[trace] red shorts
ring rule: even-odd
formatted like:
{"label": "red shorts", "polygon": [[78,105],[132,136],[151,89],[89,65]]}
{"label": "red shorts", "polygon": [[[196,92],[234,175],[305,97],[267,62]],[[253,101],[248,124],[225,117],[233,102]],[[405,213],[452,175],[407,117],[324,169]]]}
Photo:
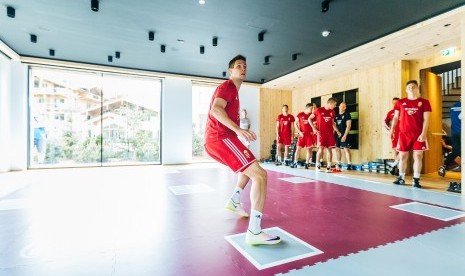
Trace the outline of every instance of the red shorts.
{"label": "red shorts", "polygon": [[299,147],[313,147],[314,145],[313,134],[311,133],[304,133],[302,138],[299,134],[298,138],[297,145]]}
{"label": "red shorts", "polygon": [[394,132],[394,137],[391,136],[391,140],[392,148],[395,149],[397,148],[397,146],[399,138],[399,132]]}
{"label": "red shorts", "polygon": [[291,134],[280,134],[278,138],[277,144],[282,144],[286,146],[290,146],[291,144],[292,139]]}
{"label": "red shorts", "polygon": [[256,160],[254,156],[246,146],[236,137],[232,137],[230,138],[226,138],[222,140],[217,141],[209,142],[204,145],[206,151],[212,158],[221,163],[227,166],[232,169],[235,173],[242,172]]}
{"label": "red shorts", "polygon": [[334,148],[336,145],[333,132],[324,133],[322,132],[318,132],[317,137],[317,146],[320,147]]}
{"label": "red shorts", "polygon": [[417,141],[417,140],[419,136],[420,135],[412,132],[400,132],[399,135],[396,150],[400,152],[407,152],[411,150],[416,151],[424,151],[428,150],[428,145],[427,141],[421,142]]}

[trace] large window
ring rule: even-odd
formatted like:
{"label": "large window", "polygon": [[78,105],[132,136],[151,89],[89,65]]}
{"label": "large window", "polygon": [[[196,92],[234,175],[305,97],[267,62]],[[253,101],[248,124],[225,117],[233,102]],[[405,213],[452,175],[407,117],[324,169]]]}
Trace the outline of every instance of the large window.
{"label": "large window", "polygon": [[193,137],[192,142],[193,143],[192,148],[193,149],[192,156],[193,161],[195,162],[211,160],[211,158],[205,153],[204,146],[204,137],[205,125],[209,108],[210,102],[216,87],[211,85],[203,84],[193,84],[192,89],[192,133]]}
{"label": "large window", "polygon": [[134,164],[160,163],[160,111],[161,81],[157,79],[131,77],[123,75],[114,75],[99,73],[32,67],[30,73],[30,139],[29,164],[30,168],[47,167],[71,167]]}

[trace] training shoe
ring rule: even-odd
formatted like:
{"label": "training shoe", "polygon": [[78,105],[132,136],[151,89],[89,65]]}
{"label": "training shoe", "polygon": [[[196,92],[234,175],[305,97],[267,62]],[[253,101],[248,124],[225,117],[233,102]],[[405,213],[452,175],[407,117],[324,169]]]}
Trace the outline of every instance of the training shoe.
{"label": "training shoe", "polygon": [[275,163],[276,166],[278,166],[282,165],[282,163],[278,161],[278,162]]}
{"label": "training shoe", "polygon": [[347,170],[352,170],[352,165],[350,164],[347,165]]}
{"label": "training shoe", "polygon": [[438,175],[442,177],[444,177],[446,173],[446,167],[444,166],[440,166],[438,169]]}
{"label": "training shoe", "polygon": [[400,177],[399,177],[392,183],[399,185],[403,185],[405,184],[405,180]]}
{"label": "training shoe", "polygon": [[225,207],[229,210],[235,213],[240,216],[245,217],[249,217],[248,213],[244,210],[240,203],[236,203],[231,199],[229,199]]}
{"label": "training shoe", "polygon": [[337,170],[341,170],[341,165],[337,164],[335,166],[336,171]]}
{"label": "training shoe", "polygon": [[321,170],[321,166],[319,163],[317,166],[316,164],[315,170],[318,172],[322,171]]}
{"label": "training shoe", "polygon": [[290,168],[297,168],[297,163],[294,163],[290,165]]}
{"label": "training shoe", "polygon": [[331,171],[331,167],[326,167],[326,168],[325,172],[328,173],[332,172]]}
{"label": "training shoe", "polygon": [[251,231],[247,230],[245,242],[250,245],[270,245],[279,243],[281,240],[279,236],[274,236],[266,233],[262,231],[261,232],[257,234],[253,234]]}
{"label": "training shoe", "polygon": [[390,172],[391,175],[396,175],[397,166],[392,166],[389,172]]}
{"label": "training shoe", "polygon": [[413,187],[416,188],[422,188],[422,186],[420,184],[420,179],[418,178],[413,178]]}

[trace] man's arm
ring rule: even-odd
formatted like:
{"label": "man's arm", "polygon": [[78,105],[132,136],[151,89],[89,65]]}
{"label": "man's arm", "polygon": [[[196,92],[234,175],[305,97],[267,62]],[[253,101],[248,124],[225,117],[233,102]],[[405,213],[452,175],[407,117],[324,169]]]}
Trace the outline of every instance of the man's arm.
{"label": "man's arm", "polygon": [[224,99],[220,98],[215,98],[215,99],[210,110],[210,114],[217,120],[228,128],[235,132],[237,136],[241,136],[243,137],[248,141],[255,141],[256,139],[256,135],[252,131],[246,130],[241,129],[235,122],[230,119],[225,110],[227,103]]}
{"label": "man's arm", "polygon": [[298,136],[303,137],[303,132],[301,132],[300,127],[299,119],[298,118],[295,122],[295,128],[298,134]]}
{"label": "man's arm", "polygon": [[351,127],[351,120],[348,120],[346,123],[346,128],[344,133],[341,139],[342,142],[345,142],[350,131]]}
{"label": "man's arm", "polygon": [[423,122],[422,131],[420,135],[417,140],[420,142],[426,141],[427,136],[427,132],[429,124],[430,116],[431,112],[424,112],[423,115]]}
{"label": "man's arm", "polygon": [[312,128],[313,132],[316,133],[318,132],[318,130],[315,126],[312,121],[313,118],[314,120],[315,116],[313,112],[309,117],[308,120],[309,123]]}
{"label": "man's arm", "polygon": [[390,131],[391,137],[393,137],[395,128],[398,123],[399,117],[399,111],[397,110],[394,111],[394,116],[391,122],[391,126]]}

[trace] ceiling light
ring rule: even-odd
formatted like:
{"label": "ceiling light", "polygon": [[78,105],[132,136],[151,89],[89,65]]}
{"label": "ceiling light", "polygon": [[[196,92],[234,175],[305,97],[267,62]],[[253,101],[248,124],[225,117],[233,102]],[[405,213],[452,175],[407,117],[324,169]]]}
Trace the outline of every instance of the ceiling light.
{"label": "ceiling light", "polygon": [[199,2],[198,3],[202,5],[203,5],[207,2],[204,0],[199,0]]}
{"label": "ceiling light", "polygon": [[323,37],[328,37],[330,35],[331,31],[327,30],[323,30],[325,31],[321,31],[323,32],[321,33]]}
{"label": "ceiling light", "polygon": [[31,34],[30,37],[30,41],[33,43],[37,43],[37,36],[35,34]]}
{"label": "ceiling light", "polygon": [[182,39],[177,39],[177,42],[179,43],[183,43],[186,42]]}
{"label": "ceiling light", "polygon": [[120,58],[121,54],[119,51],[116,51],[115,54],[115,58],[118,59]]}
{"label": "ceiling light", "polygon": [[258,35],[258,41],[260,41],[260,42],[264,40],[264,35],[266,32],[266,30],[261,31]]}
{"label": "ceiling light", "polygon": [[113,58],[110,54],[108,57],[108,62],[112,62],[113,60]]}
{"label": "ceiling light", "polygon": [[200,54],[204,54],[205,52],[205,47],[204,46],[200,46]]}
{"label": "ceiling light", "polygon": [[262,77],[261,82],[264,83],[265,81],[264,77],[263,79]]}
{"label": "ceiling light", "polygon": [[163,53],[167,52],[166,51],[166,45],[163,45],[163,43],[160,47],[160,51]]}
{"label": "ceiling light", "polygon": [[321,6],[321,11],[323,12],[327,12],[329,9],[329,2],[331,1],[327,0],[323,0],[325,1],[322,1]]}
{"label": "ceiling light", "polygon": [[15,18],[15,9],[13,7],[9,6],[7,6],[7,16],[11,18]]}
{"label": "ceiling light", "polygon": [[154,35],[155,35],[154,31],[149,31],[148,36],[150,41],[153,41],[154,39]]}
{"label": "ceiling light", "polygon": [[55,50],[53,49],[49,49],[49,55],[51,56],[55,56]]}
{"label": "ceiling light", "polygon": [[451,25],[452,24],[445,24],[444,27],[447,27]]}
{"label": "ceiling light", "polygon": [[439,44],[434,44],[433,47],[435,47],[439,46]]}
{"label": "ceiling light", "polygon": [[223,71],[222,74],[223,77],[226,77],[226,71]]}
{"label": "ceiling light", "polygon": [[269,59],[271,56],[269,55],[267,56],[265,56],[264,61],[265,59],[264,65],[269,65],[270,64]]}
{"label": "ceiling light", "polygon": [[95,12],[98,12],[99,10],[99,0],[91,0],[91,10]]}
{"label": "ceiling light", "polygon": [[218,37],[214,36],[212,40],[212,44],[213,46],[217,46],[218,44]]}

